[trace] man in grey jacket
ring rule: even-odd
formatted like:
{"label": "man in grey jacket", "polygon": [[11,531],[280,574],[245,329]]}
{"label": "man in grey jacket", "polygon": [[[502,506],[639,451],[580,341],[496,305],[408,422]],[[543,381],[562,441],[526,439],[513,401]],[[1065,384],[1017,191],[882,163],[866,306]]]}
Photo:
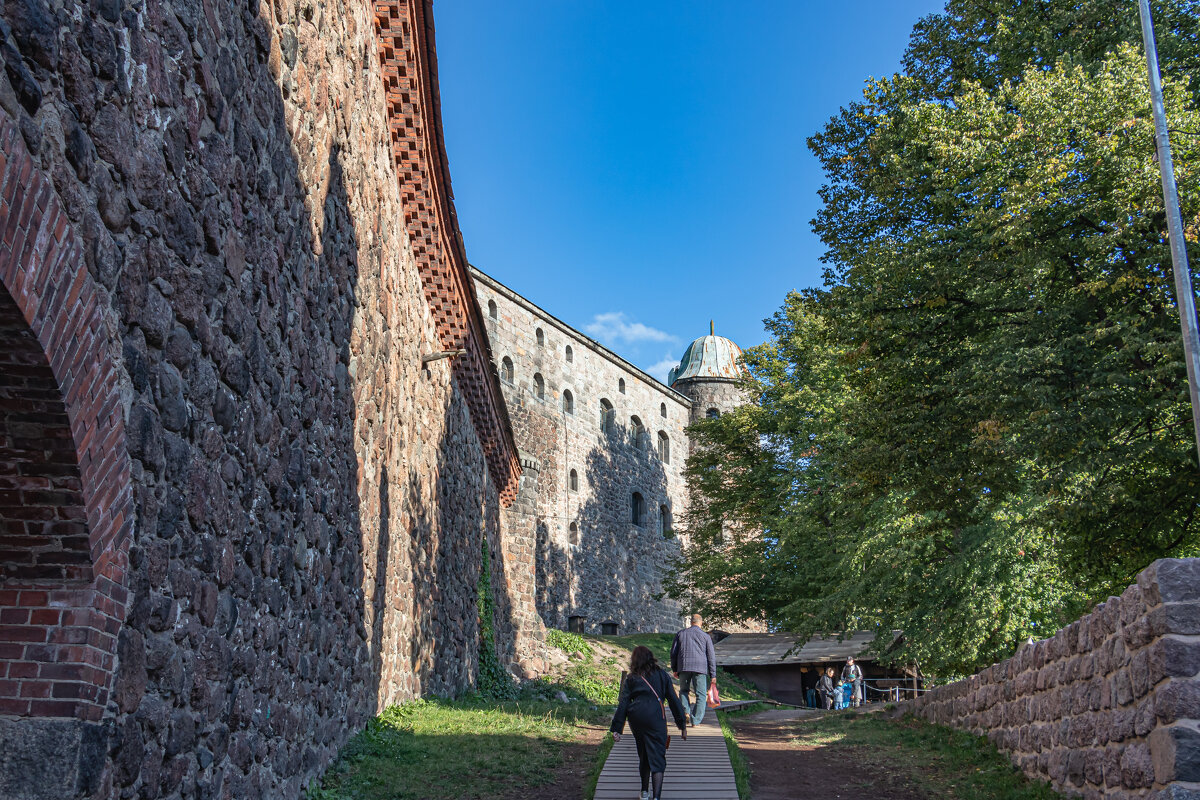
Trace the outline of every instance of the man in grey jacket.
{"label": "man in grey jacket", "polygon": [[680,680],[680,698],[686,706],[689,702],[689,693],[695,693],[690,706],[691,712],[689,717],[693,726],[701,723],[706,709],[708,683],[715,683],[716,677],[715,651],[711,637],[702,629],[702,617],[698,613],[691,616],[691,625],[677,633],[673,642],[670,655],[672,672]]}

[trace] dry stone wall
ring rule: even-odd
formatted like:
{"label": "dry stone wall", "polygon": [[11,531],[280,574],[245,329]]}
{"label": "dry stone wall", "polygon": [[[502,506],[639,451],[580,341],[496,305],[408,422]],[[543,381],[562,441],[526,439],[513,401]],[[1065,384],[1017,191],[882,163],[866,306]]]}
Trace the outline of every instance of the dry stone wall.
{"label": "dry stone wall", "polygon": [[[533,559],[535,570],[526,576],[546,626],[567,629],[570,617],[583,617],[586,631],[601,634],[604,623],[615,623],[619,633],[677,630],[682,620],[678,604],[662,596],[661,569],[678,551],[681,534],[674,526],[686,503],[683,467],[689,450],[685,429],[690,422],[691,403],[686,399],[486,275],[476,272],[476,289],[482,309],[496,308],[486,323],[517,443],[537,475],[536,500],[518,501],[506,514],[510,529],[526,531],[524,540],[511,543]],[[641,524],[633,522],[633,493],[642,497]],[[607,432],[601,426],[601,400],[612,406]],[[669,452],[660,457],[659,436],[665,436]],[[505,359],[512,363],[512,378],[507,378]],[[644,430],[637,437],[635,416]]]}
{"label": "dry stone wall", "polygon": [[1050,638],[1022,647],[1015,656],[967,679],[935,689],[909,704],[914,713],[932,721],[985,735],[1030,777],[1047,780],[1065,794],[1094,798],[1193,800],[1200,798],[1200,559],[1158,560],[1139,576],[1137,583]]}
{"label": "dry stone wall", "polygon": [[[440,203],[450,202],[444,175],[397,171],[376,27],[381,12],[413,38],[427,35],[426,6],[334,0],[90,0],[0,0],[0,128],[21,140],[2,154],[22,181],[41,175],[48,189],[38,204],[59,209],[99,303],[90,335],[119,355],[110,380],[128,443],[121,457],[133,490],[127,564],[104,589],[124,602],[94,715],[66,717],[36,713],[45,703],[0,708],[0,797],[294,798],[354,731],[383,705],[428,693],[453,694],[475,680],[478,631],[476,592],[483,540],[503,545],[498,465],[505,463],[502,411],[482,428],[498,438],[484,441],[478,418],[488,387],[450,358],[422,365],[422,356],[445,348],[420,265],[439,265],[457,231],[428,219],[418,253],[409,234],[405,187],[417,183]],[[31,624],[29,611],[14,608],[25,641],[0,649],[0,688],[21,697],[53,689],[46,653],[62,629]],[[406,73],[428,93],[436,71],[416,40]],[[25,603],[45,587],[3,579],[0,605]],[[423,138],[437,148],[436,124],[409,109]],[[22,251],[18,271],[29,271],[45,248]],[[476,356],[487,347],[468,333],[462,343]],[[502,642],[511,659],[534,647]],[[497,608],[511,614],[520,601],[501,596]]]}

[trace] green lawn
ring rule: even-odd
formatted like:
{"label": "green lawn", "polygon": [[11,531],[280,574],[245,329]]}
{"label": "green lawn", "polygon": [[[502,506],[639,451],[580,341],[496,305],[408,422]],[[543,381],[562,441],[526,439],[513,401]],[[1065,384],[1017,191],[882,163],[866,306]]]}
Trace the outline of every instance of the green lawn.
{"label": "green lawn", "polygon": [[318,786],[314,784],[306,795],[311,800],[456,800],[510,796],[514,789],[536,789],[550,783],[570,748],[585,748],[584,771],[593,763],[595,746],[580,742],[586,724],[596,719],[596,711],[581,703],[565,704],[530,701],[497,703],[478,699],[451,701],[416,701],[388,708],[347,744]]}
{"label": "green lawn", "polygon": [[890,719],[878,714],[858,714],[847,712],[801,722],[796,725],[794,744],[800,747],[830,748],[855,764],[858,773],[890,776],[889,781],[916,786],[927,796],[965,800],[1050,800],[1061,797],[1045,785],[1028,780],[1010,764],[1009,759],[994,748],[986,739],[911,718]]}

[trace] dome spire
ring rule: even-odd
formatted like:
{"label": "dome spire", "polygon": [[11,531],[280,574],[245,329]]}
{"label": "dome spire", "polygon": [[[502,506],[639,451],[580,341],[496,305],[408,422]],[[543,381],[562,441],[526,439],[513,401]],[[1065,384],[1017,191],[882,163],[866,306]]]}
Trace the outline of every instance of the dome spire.
{"label": "dome spire", "polygon": [[741,349],[729,339],[715,335],[715,321],[710,318],[710,333],[693,341],[686,349],[678,366],[672,369],[668,375],[668,384],[673,386],[677,381],[694,378],[709,379],[738,379],[741,375],[741,369],[737,362],[742,354]]}

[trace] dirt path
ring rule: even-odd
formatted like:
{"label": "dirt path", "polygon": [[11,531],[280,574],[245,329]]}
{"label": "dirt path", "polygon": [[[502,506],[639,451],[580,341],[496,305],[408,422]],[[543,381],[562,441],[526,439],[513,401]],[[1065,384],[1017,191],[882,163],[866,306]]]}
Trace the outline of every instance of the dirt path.
{"label": "dirt path", "polygon": [[797,722],[821,712],[788,709],[764,712],[731,720],[739,745],[749,765],[751,776],[751,793],[753,800],[925,800],[926,795],[899,775],[882,773],[877,769],[856,766],[862,759],[861,748],[844,746],[834,742],[818,747],[797,745],[793,737]]}

